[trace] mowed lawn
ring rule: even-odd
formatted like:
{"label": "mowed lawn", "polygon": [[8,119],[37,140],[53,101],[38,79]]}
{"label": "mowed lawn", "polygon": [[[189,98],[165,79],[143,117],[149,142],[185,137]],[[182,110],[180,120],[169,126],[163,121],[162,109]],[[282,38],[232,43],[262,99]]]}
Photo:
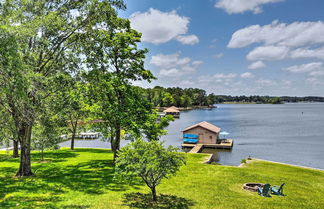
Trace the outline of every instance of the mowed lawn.
{"label": "mowed lawn", "polygon": [[[18,160],[10,157],[4,152],[0,152],[0,208],[241,208],[324,208],[324,172],[260,161],[253,162],[242,168],[229,166],[209,165],[201,163],[207,155],[199,154],[187,154],[187,165],[183,166],[176,176],[164,181],[157,189],[160,201],[156,204],[150,201],[149,191],[142,182],[123,183],[114,178],[114,169],[112,159],[113,155],[109,150],[101,149],[77,149],[73,151],[64,149],[56,151],[46,152],[45,157],[46,162],[39,162],[40,156],[37,152],[33,153],[33,169],[36,176],[27,178],[17,178],[13,177],[18,167]],[[279,185],[285,181],[284,192],[286,196],[280,197],[274,195],[270,198],[259,197],[256,193],[243,190],[242,185],[247,182],[269,183],[273,185]]]}

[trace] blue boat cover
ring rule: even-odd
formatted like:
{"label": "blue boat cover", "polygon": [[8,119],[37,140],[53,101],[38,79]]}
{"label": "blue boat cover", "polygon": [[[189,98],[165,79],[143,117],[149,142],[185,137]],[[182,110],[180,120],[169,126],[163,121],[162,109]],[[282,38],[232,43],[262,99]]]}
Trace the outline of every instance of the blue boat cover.
{"label": "blue boat cover", "polygon": [[189,143],[194,144],[198,142],[198,140],[196,139],[192,139],[184,138],[183,141],[185,143]]}
{"label": "blue boat cover", "polygon": [[195,134],[183,134],[184,139],[185,138],[192,139],[198,139],[199,136]]}

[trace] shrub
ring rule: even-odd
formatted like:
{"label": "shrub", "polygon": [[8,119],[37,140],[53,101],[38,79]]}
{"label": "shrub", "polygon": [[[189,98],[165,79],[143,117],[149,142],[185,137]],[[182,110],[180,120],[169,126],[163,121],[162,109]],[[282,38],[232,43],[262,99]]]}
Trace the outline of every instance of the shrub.
{"label": "shrub", "polygon": [[147,142],[143,140],[138,140],[132,143],[131,143],[124,147],[119,151],[117,160],[116,161],[116,174],[120,174],[120,176],[127,177],[141,177],[142,179],[151,190],[153,200],[156,201],[157,200],[156,191],[156,186],[160,184],[161,180],[164,178],[168,178],[176,173],[179,169],[185,162],[184,156],[180,153],[177,152],[177,149],[170,146],[168,148],[164,148],[161,142],[155,141]]}

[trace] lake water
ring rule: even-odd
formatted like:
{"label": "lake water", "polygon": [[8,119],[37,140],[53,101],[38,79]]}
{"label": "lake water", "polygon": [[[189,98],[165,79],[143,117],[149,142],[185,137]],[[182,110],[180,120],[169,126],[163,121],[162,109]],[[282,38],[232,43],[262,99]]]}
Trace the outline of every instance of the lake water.
{"label": "lake water", "polygon": [[[217,109],[209,110],[194,110],[185,112],[181,112],[181,117],[170,124],[168,128],[168,135],[162,137],[166,145],[172,145],[180,148],[182,141],[182,135],[181,131],[187,127],[205,120],[222,128],[222,131],[226,131],[231,134],[226,138],[234,138],[234,146],[232,151],[208,149],[203,152],[216,152],[219,159],[219,163],[229,165],[238,165],[243,158],[251,157],[311,167],[324,169],[324,103],[292,103],[290,104],[275,105],[267,104],[219,104]],[[110,148],[109,143],[98,140],[78,140],[75,147],[85,147]],[[60,146],[69,146],[70,142],[64,142]],[[123,140],[122,144],[127,143]]]}

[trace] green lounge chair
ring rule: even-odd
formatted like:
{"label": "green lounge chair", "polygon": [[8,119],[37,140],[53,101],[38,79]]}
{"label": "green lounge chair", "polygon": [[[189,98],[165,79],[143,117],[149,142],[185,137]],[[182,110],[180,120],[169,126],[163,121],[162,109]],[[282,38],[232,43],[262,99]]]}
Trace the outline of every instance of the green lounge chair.
{"label": "green lounge chair", "polygon": [[271,188],[271,192],[276,195],[284,196],[283,191],[283,186],[286,184],[284,183],[282,184],[280,185],[282,186],[275,186]]}
{"label": "green lounge chair", "polygon": [[258,190],[258,194],[264,197],[271,197],[270,193],[271,189],[271,185],[270,184],[266,184],[262,187],[259,187]]}

